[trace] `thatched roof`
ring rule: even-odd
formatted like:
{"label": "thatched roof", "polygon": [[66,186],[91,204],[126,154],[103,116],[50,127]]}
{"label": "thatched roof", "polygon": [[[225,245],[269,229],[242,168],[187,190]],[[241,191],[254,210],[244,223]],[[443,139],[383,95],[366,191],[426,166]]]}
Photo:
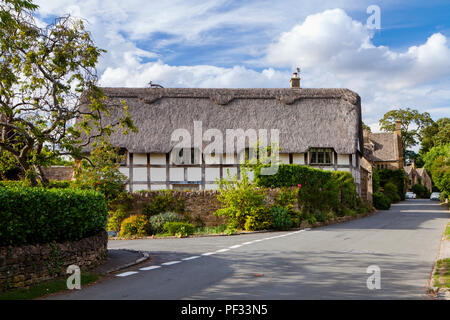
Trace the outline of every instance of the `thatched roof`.
{"label": "thatched roof", "polygon": [[394,132],[385,132],[381,133],[368,133],[368,137],[369,143],[365,143],[365,155],[369,160],[374,161],[397,161],[401,155],[399,155],[399,142],[398,135]]}
{"label": "thatched roof", "polygon": [[[354,153],[363,146],[362,137],[360,96],[347,89],[216,89],[162,88],[103,88],[110,104],[119,105],[121,100],[125,102],[139,132],[126,135],[115,133],[109,138],[113,144],[134,153],[168,153],[176,143],[170,141],[172,132],[176,129],[183,128],[188,130],[193,137],[194,121],[203,121],[203,132],[211,128],[219,129],[224,134],[224,143],[226,129],[267,129],[270,137],[270,129],[278,129],[280,133],[280,144],[283,152],[301,153],[306,151],[311,147],[333,147],[337,153],[348,154]],[[111,111],[112,120],[118,116],[119,110],[113,107]]]}

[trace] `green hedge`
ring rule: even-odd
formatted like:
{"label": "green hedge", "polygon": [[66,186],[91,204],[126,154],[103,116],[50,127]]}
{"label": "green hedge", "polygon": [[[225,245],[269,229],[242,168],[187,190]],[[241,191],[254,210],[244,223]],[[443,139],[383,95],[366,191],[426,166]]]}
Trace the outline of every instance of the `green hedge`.
{"label": "green hedge", "polygon": [[[408,179],[403,169],[395,169],[397,170],[385,169],[379,170],[378,168],[373,170],[378,172],[376,174],[379,178],[379,186],[384,189],[387,183],[392,183],[396,185],[398,194],[401,201],[405,200],[406,184]],[[374,192],[380,191],[374,188]]]}
{"label": "green hedge", "polygon": [[31,244],[68,241],[73,241],[97,234],[106,227],[107,211],[105,199],[101,193],[88,190],[66,189],[49,189],[26,187],[0,186],[0,246]]}
{"label": "green hedge", "polygon": [[381,210],[387,210],[390,208],[391,204],[391,200],[383,193],[379,192],[375,192],[373,195],[373,203],[375,208]]}
{"label": "green hedge", "polygon": [[260,186],[269,188],[288,187],[299,186],[298,198],[300,206],[304,212],[309,213],[316,211],[326,212],[332,210],[339,214],[346,208],[355,209],[359,205],[357,192],[353,177],[349,172],[337,171],[329,171],[311,168],[311,167],[293,164],[280,164],[277,174],[271,175],[260,175],[261,166],[255,170],[255,183]]}

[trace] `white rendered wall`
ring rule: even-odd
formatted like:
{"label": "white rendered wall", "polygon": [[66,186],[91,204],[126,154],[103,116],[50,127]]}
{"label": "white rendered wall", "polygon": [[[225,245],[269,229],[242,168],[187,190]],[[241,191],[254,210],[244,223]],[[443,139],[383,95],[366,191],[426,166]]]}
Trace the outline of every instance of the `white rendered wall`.
{"label": "white rendered wall", "polygon": [[152,182],[155,181],[166,181],[166,169],[164,168],[150,168],[150,178]]}
{"label": "white rendered wall", "polygon": [[146,165],[147,163],[147,154],[138,153],[134,153],[133,156],[133,165]]}
{"label": "white rendered wall", "polygon": [[304,165],[305,164],[304,157],[304,153],[299,153],[301,154],[293,154],[293,163],[296,164]]}
{"label": "white rendered wall", "polygon": [[187,168],[187,177],[188,181],[201,181],[202,179],[201,168]]}
{"label": "white rendered wall", "polygon": [[338,154],[337,157],[337,164],[340,165],[348,165],[350,164],[349,159],[349,155],[347,154]]}
{"label": "white rendered wall", "polygon": [[133,168],[133,180],[136,181],[147,181],[147,168]]}
{"label": "white rendered wall", "polygon": [[150,154],[150,163],[154,165],[165,165],[166,163],[166,155],[164,154]]}

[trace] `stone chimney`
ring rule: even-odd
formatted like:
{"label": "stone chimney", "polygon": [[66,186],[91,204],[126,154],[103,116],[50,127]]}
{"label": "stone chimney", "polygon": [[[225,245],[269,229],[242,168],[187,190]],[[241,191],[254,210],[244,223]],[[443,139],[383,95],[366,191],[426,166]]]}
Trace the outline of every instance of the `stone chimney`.
{"label": "stone chimney", "polygon": [[298,73],[294,71],[293,76],[290,80],[290,87],[293,88],[300,88],[300,79],[302,79],[298,77]]}
{"label": "stone chimney", "polygon": [[397,135],[401,136],[401,120],[395,120],[395,131],[397,134]]}
{"label": "stone chimney", "polygon": [[397,150],[398,156],[398,166],[399,168],[403,168],[404,164],[403,151],[402,141],[401,126],[401,120],[397,120],[399,119],[395,120],[395,132],[397,137],[398,151]]}

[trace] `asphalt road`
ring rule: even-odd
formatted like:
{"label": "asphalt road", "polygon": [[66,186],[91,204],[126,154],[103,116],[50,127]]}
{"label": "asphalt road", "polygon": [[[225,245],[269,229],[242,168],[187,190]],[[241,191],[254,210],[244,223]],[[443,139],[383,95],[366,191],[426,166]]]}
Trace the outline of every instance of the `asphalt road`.
{"label": "asphalt road", "polygon": [[[273,232],[225,237],[205,237],[199,238],[110,241],[109,247],[114,249],[123,248],[151,251],[152,259],[149,263],[125,270],[100,283],[71,292],[49,297],[49,299],[420,299],[427,298],[426,289],[434,261],[438,253],[441,236],[450,217],[448,211],[436,202],[428,200],[407,200],[375,215],[346,223],[297,232]],[[367,289],[367,266],[375,265],[380,268],[381,289]]]}

